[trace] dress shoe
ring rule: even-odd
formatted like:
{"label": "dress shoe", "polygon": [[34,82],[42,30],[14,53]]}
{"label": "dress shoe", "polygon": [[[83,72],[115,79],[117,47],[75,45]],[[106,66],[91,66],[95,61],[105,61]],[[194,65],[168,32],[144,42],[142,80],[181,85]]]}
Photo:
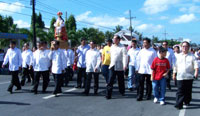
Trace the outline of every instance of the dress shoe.
{"label": "dress shoe", "polygon": [[151,97],[146,97],[146,100],[151,100]]}
{"label": "dress shoe", "polygon": [[139,98],[138,96],[137,101],[142,101],[143,100],[140,96]]}
{"label": "dress shoe", "polygon": [[81,88],[81,86],[75,86],[75,88]]}
{"label": "dress shoe", "polygon": [[87,96],[90,94],[84,91],[81,93]]}
{"label": "dress shoe", "polygon": [[133,88],[128,88],[129,91],[133,91]]}
{"label": "dress shoe", "polygon": [[11,93],[9,94],[12,94],[12,89],[8,89],[7,91]]}
{"label": "dress shoe", "polygon": [[21,90],[21,86],[20,88],[15,89],[15,91]]}
{"label": "dress shoe", "polygon": [[183,105],[182,107],[180,106],[175,105],[174,107],[178,110],[179,110],[183,109]]}
{"label": "dress shoe", "polygon": [[106,96],[104,97],[108,100],[111,99],[111,96]]}

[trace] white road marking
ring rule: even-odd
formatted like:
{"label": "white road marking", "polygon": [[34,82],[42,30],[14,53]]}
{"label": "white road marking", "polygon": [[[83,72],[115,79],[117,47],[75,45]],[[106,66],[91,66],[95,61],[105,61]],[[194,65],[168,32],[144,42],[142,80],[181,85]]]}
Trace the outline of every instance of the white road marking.
{"label": "white road marking", "polygon": [[185,109],[181,109],[179,113],[179,116],[185,116],[185,114],[187,106],[184,105],[183,108]]}
{"label": "white road marking", "polygon": [[10,82],[9,80],[8,82],[4,82],[0,83],[0,85],[5,84],[11,83]]}
{"label": "white road marking", "polygon": [[[49,99],[53,97],[55,97],[55,95],[50,95],[42,98],[45,99]],[[66,90],[63,92],[69,92],[77,90],[76,88],[71,88],[73,89]],[[56,95],[59,95],[57,96],[64,94],[62,93]]]}

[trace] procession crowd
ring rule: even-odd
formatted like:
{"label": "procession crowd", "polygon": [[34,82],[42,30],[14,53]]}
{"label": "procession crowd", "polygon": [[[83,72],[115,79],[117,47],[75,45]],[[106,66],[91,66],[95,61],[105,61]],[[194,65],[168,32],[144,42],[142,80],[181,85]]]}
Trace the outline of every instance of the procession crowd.
{"label": "procession crowd", "polygon": [[[138,48],[137,41],[133,39],[130,46],[126,47],[120,43],[121,37],[116,35],[112,39],[108,39],[105,46],[101,47],[97,46],[95,42],[91,41],[87,44],[86,38],[81,38],[81,45],[72,50],[69,46],[67,49],[60,49],[59,46],[60,42],[55,40],[51,42],[51,47],[47,48],[47,42],[37,42],[37,47],[32,50],[29,49],[29,44],[25,43],[23,47],[23,52],[16,47],[16,41],[10,41],[10,47],[3,58],[0,54],[2,61],[2,69],[9,63],[9,70],[12,76],[10,84],[7,91],[13,94],[13,86],[16,86],[16,91],[21,89],[26,83],[26,78],[28,82],[32,82],[32,86],[31,92],[38,94],[39,81],[43,79],[42,92],[46,92],[50,79],[50,74],[53,75],[55,82],[55,88],[53,92],[55,96],[62,92],[62,86],[67,86],[73,75],[75,70],[77,73],[77,83],[76,88],[84,88],[83,95],[89,95],[91,86],[91,79],[94,78],[94,94],[98,96],[99,80],[99,76],[102,72],[106,83],[106,94],[105,98],[109,100],[112,98],[113,84],[118,83],[119,92],[123,97],[125,94],[125,77],[127,77],[127,89],[131,91],[137,90],[137,101],[142,101],[143,99],[150,100],[153,92],[154,97],[153,102],[161,105],[165,105],[165,98],[166,88],[171,89],[170,81],[173,79],[177,88],[175,108],[182,109],[184,104],[189,105],[192,99],[192,88],[193,80],[198,77],[198,72],[200,60],[200,50],[198,50],[194,53],[190,51],[190,43],[185,41],[180,44],[175,46],[171,49],[168,45],[167,41],[162,42],[162,46],[156,47],[151,47],[151,40],[147,38],[143,38],[143,46],[139,47]],[[21,69],[22,73],[21,79],[19,79],[18,74]],[[146,84],[146,92],[144,96],[145,82]]]}

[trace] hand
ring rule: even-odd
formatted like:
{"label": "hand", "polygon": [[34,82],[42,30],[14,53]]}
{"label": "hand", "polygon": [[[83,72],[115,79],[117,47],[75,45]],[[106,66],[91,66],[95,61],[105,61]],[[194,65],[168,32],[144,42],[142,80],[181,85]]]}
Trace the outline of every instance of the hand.
{"label": "hand", "polygon": [[96,68],[95,67],[94,72],[97,72],[99,70]]}
{"label": "hand", "polygon": [[153,81],[154,80],[152,75],[151,77],[151,81]]}
{"label": "hand", "polygon": [[30,64],[29,69],[32,69],[34,67],[31,65]]}
{"label": "hand", "polygon": [[23,68],[19,67],[19,71],[20,70]]}
{"label": "hand", "polygon": [[62,70],[62,74],[63,73],[66,71]]}
{"label": "hand", "polygon": [[5,65],[2,65],[2,68],[5,68]]}
{"label": "hand", "polygon": [[125,71],[126,71],[127,67],[125,65],[124,70]]}
{"label": "hand", "polygon": [[177,74],[173,73],[173,80],[176,80],[176,75]]}
{"label": "hand", "polygon": [[194,74],[196,80],[198,77],[198,72],[195,72],[195,76]]}
{"label": "hand", "polygon": [[163,75],[164,77],[168,77],[166,76],[169,74],[165,73]]}

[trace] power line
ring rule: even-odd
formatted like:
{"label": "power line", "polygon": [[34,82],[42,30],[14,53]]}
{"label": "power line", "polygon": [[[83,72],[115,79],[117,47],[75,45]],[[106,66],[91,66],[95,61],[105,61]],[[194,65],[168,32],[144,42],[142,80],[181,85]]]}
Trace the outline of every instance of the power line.
{"label": "power line", "polygon": [[[18,14],[31,17],[33,15],[23,13],[11,11],[10,10],[0,9],[0,10],[12,13]],[[43,19],[51,20],[52,19],[48,18],[43,17]]]}
{"label": "power line", "polygon": [[111,11],[104,7],[100,7],[100,6],[94,3],[93,4],[84,2],[79,0],[69,0],[72,2],[76,4],[79,4],[81,6],[92,7],[98,10],[101,10],[101,13],[103,11],[107,13],[108,12],[112,12],[112,14],[121,15],[122,16],[118,11],[114,12]]}
{"label": "power line", "polygon": [[[33,8],[31,7],[22,5],[10,3],[8,2],[0,1],[2,3],[8,4],[12,5],[26,8],[31,9]],[[35,8],[35,10],[39,11],[53,15],[55,15],[55,14],[50,12],[39,9]]]}
{"label": "power line", "polygon": [[14,13],[26,16],[31,16],[31,15],[23,13],[15,12],[3,9],[0,9],[0,10],[8,12]]}
{"label": "power line", "polygon": [[40,5],[45,7],[51,10],[58,12],[59,10],[56,8],[46,4],[39,1],[36,2],[40,4]]}

